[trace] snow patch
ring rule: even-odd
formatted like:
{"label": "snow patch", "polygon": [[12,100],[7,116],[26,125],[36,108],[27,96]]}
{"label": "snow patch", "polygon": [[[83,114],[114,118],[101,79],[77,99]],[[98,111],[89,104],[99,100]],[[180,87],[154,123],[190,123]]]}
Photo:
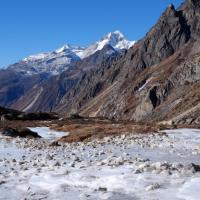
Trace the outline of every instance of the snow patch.
{"label": "snow patch", "polygon": [[71,46],[68,44],[65,45],[57,50],[56,49],[56,53],[60,53],[66,50],[71,49]]}
{"label": "snow patch", "polygon": [[39,54],[33,55],[28,57],[24,59],[23,60],[23,61],[28,62],[37,61],[35,60],[40,60],[44,59],[50,55],[50,53],[41,53]]}
{"label": "snow patch", "polygon": [[29,127],[29,129],[33,131],[38,133],[42,138],[50,140],[57,139],[55,138],[60,138],[64,136],[66,136],[70,133],[66,132],[56,131],[51,129],[47,127],[33,127],[35,128]]}
{"label": "snow patch", "polygon": [[35,97],[29,105],[23,109],[23,112],[25,112],[29,110],[31,108],[33,108],[31,107],[35,104],[43,90],[43,88],[41,88],[37,93]]}
{"label": "snow patch", "polygon": [[145,83],[145,84],[142,85],[138,90],[139,92],[143,90],[146,86],[152,79],[152,77],[148,79],[147,79]]}
{"label": "snow patch", "polygon": [[192,178],[191,180],[185,182],[183,186],[179,189],[178,196],[180,198],[186,200],[196,200],[200,199],[200,177],[196,178]]}

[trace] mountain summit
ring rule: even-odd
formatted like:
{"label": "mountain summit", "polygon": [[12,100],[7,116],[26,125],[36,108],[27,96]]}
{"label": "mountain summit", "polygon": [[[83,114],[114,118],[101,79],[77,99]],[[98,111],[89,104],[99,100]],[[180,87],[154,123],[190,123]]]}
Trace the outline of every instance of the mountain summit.
{"label": "mountain summit", "polygon": [[130,48],[135,42],[126,40],[123,34],[119,31],[115,31],[115,32],[110,33],[105,36],[99,41],[89,46],[84,48],[82,47],[75,47],[68,44],[67,44],[60,48],[52,52],[42,53],[30,56],[17,63],[13,65],[9,66],[9,68],[17,72],[19,72],[25,75],[29,75],[45,73],[52,75],[56,75],[70,68],[70,66],[79,61],[92,55],[98,51],[102,50],[106,45],[109,45],[117,51],[120,52],[120,51],[125,49],[126,50]]}
{"label": "mountain summit", "polygon": [[119,31],[115,31],[109,33],[100,40],[93,44],[85,48],[77,47],[73,47],[67,44],[68,45],[65,45],[56,51],[58,53],[60,53],[70,49],[71,50],[78,56],[82,59],[83,59],[93,54],[98,51],[103,49],[106,45],[109,45],[117,51],[123,50],[126,49],[126,50],[130,48],[130,47],[134,45],[135,41],[128,41],[123,34]]}
{"label": "mountain summit", "polygon": [[89,46],[83,51],[78,54],[81,59],[82,57],[82,59],[91,55],[98,51],[103,49],[106,45],[109,45],[117,51],[120,51],[124,49],[129,49],[130,47],[134,45],[135,41],[130,41],[126,40],[123,34],[119,31],[117,31],[109,33],[105,36],[99,41]]}
{"label": "mountain summit", "polygon": [[135,41],[131,41],[131,42],[126,40],[123,34],[119,31],[114,31],[116,32],[112,32],[105,36],[100,42],[103,47],[105,45],[103,44],[108,44],[112,46],[113,48],[118,49],[128,49],[132,46],[134,45]]}

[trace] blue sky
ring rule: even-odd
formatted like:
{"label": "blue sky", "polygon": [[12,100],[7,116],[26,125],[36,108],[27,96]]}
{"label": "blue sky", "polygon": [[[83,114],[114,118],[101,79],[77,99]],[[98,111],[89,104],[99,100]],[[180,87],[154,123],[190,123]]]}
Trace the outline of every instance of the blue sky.
{"label": "blue sky", "polygon": [[183,0],[99,0],[2,0],[0,8],[0,67],[4,67],[17,61],[29,55],[41,52],[51,51],[56,49],[67,43],[74,45],[80,45],[85,46],[96,41],[109,32],[116,30],[120,30],[129,40],[137,40],[142,38],[151,27],[158,19],[169,3],[173,3],[177,7]]}

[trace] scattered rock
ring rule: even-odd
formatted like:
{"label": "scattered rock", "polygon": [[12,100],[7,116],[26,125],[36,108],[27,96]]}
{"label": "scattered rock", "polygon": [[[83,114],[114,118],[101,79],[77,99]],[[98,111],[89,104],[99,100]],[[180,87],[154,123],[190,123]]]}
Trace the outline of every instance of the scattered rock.
{"label": "scattered rock", "polygon": [[157,182],[156,184],[149,185],[146,189],[146,191],[150,191],[155,190],[160,188],[160,186]]}
{"label": "scattered rock", "polygon": [[4,180],[0,180],[0,185],[7,183],[4,181]]}
{"label": "scattered rock", "polygon": [[188,169],[190,169],[194,172],[200,172],[200,165],[197,165],[193,163],[191,163],[188,167]]}
{"label": "scattered rock", "polygon": [[56,147],[61,146],[58,141],[56,141],[52,142],[49,146],[58,146]]}
{"label": "scattered rock", "polygon": [[61,166],[60,162],[58,161],[53,165],[56,166]]}
{"label": "scattered rock", "polygon": [[107,188],[105,187],[99,187],[99,189],[98,190],[102,192],[107,192]]}

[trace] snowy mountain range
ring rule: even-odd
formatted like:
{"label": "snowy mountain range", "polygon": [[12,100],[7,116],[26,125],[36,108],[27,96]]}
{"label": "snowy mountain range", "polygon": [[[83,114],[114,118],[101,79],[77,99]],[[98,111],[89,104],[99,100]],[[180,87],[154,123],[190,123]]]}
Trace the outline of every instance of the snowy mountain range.
{"label": "snowy mountain range", "polygon": [[[110,45],[114,50],[120,52],[121,50],[128,49],[132,46],[134,45],[135,41],[128,41],[121,32],[117,31],[109,33],[105,36],[99,41],[89,46],[84,48],[82,47],[75,47],[68,44],[67,44],[60,48],[55,51],[51,52],[42,53],[30,56],[8,67],[8,68],[25,75],[31,75],[45,73],[52,75],[56,75],[66,70],[71,66],[78,61],[79,61],[92,55],[98,51],[102,50],[106,45]],[[112,52],[107,52],[108,54],[112,54]]]}

